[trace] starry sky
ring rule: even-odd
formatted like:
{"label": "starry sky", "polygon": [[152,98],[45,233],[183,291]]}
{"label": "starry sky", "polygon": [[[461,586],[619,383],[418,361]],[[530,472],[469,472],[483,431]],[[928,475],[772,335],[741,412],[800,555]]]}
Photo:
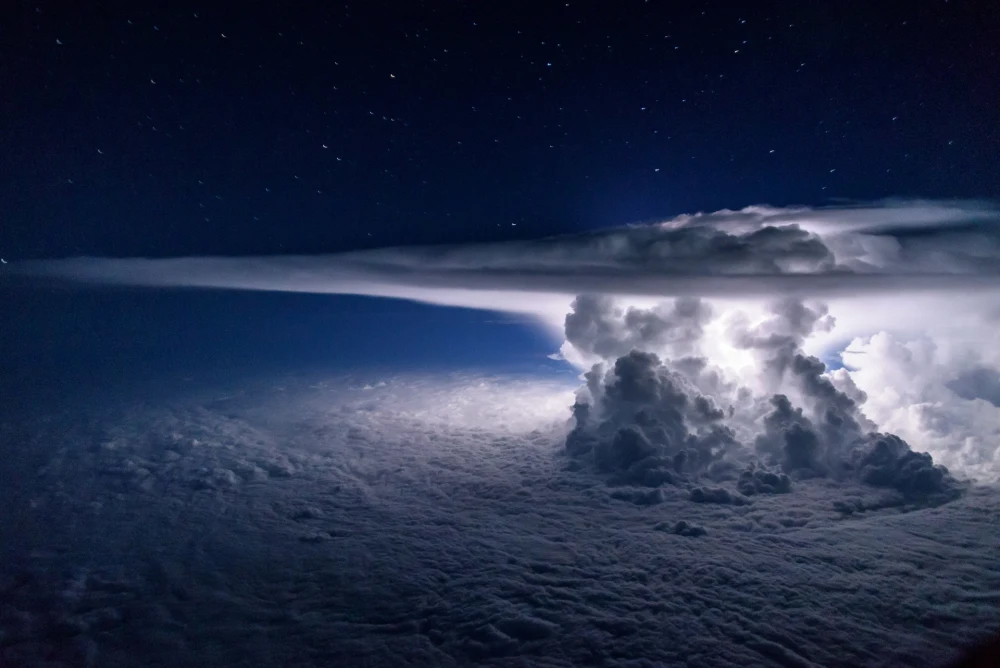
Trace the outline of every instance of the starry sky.
{"label": "starry sky", "polygon": [[441,2],[274,3],[125,3],[11,2],[0,8],[0,112],[6,127],[0,139],[0,256],[22,259],[80,255],[141,256],[321,253],[390,245],[532,238],[750,204],[813,204],[892,197],[998,197],[1000,66],[1000,8],[990,2],[849,3],[673,3],[656,0],[479,3]]}

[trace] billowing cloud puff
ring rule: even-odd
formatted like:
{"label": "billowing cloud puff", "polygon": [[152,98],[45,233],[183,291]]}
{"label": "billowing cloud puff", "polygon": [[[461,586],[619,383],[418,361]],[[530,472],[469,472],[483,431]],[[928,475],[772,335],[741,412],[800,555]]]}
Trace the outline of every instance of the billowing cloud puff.
{"label": "billowing cloud puff", "polygon": [[[578,298],[566,320],[568,342],[587,353],[607,356],[586,374],[587,381],[574,408],[574,427],[567,439],[567,449],[573,456],[589,458],[597,470],[611,474],[614,481],[654,487],[666,483],[696,482],[699,478],[736,481],[739,494],[720,487],[694,486],[689,494],[692,502],[738,504],[752,494],[789,492],[792,477],[850,479],[899,492],[906,501],[938,501],[953,498],[958,486],[945,468],[935,465],[930,455],[914,452],[899,436],[878,433],[858,405],[867,396],[854,385],[842,380],[840,390],[819,359],[802,353],[801,344],[815,328],[833,326],[824,307],[786,299],[773,304],[769,315],[751,326],[745,317],[731,318],[728,333],[735,347],[753,351],[766,378],[758,387],[785,391],[765,397],[735,383],[718,381],[709,386],[696,382],[709,363],[695,354],[710,311],[696,300],[682,299],[647,310],[617,307],[611,300],[586,296]],[[638,348],[670,350],[678,340],[684,354],[667,360]]]}
{"label": "billowing cloud puff", "polygon": [[834,320],[829,316],[825,305],[819,304],[810,307],[800,300],[790,298],[771,304],[763,320],[751,326],[747,317],[737,310],[728,320],[728,334],[735,347],[756,352],[761,358],[765,375],[772,387],[779,382],[795,361],[806,338],[816,330],[830,330],[833,326]]}
{"label": "billowing cloud puff", "polygon": [[751,496],[755,494],[779,494],[791,492],[791,481],[788,475],[779,471],[772,470],[755,462],[751,462],[739,475],[738,486],[739,492],[746,496]]}
{"label": "billowing cloud puff", "polygon": [[690,490],[689,496],[690,500],[699,503],[710,503],[726,505],[744,505],[749,502],[742,494],[730,492],[728,489],[721,487],[695,487]]}
{"label": "billowing cloud puff", "polygon": [[880,429],[896,433],[915,446],[932,454],[935,460],[970,477],[984,481],[996,480],[1000,469],[1000,408],[992,401],[998,353],[990,331],[982,332],[967,345],[953,345],[946,339],[931,339],[925,333],[911,336],[883,331],[870,336],[853,340],[841,354],[847,368],[839,373],[839,377],[846,378],[866,396],[861,409]]}
{"label": "billowing cloud puff", "polygon": [[597,365],[588,373],[587,386],[574,408],[575,425],[567,440],[567,450],[576,455],[589,455],[598,470],[615,474],[622,480],[652,486],[674,481],[674,475],[706,469],[737,445],[733,433],[721,422],[725,414],[710,398],[703,395],[681,374],[665,366],[655,354],[633,351],[616,360],[610,369]]}
{"label": "billowing cloud puff", "polygon": [[572,357],[574,352],[592,361],[617,357],[635,350],[667,350],[677,355],[687,355],[693,352],[693,344],[702,337],[704,326],[713,314],[708,304],[696,298],[681,298],[671,303],[658,304],[649,309],[618,306],[610,297],[599,295],[579,295],[572,305],[572,311],[565,319],[565,332],[567,344],[561,352]]}

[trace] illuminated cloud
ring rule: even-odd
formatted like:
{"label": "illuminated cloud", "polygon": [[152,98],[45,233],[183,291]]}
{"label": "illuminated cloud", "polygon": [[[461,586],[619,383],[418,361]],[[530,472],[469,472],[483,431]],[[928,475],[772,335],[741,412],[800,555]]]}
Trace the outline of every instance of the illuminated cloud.
{"label": "illuminated cloud", "polygon": [[843,207],[778,209],[759,207],[682,217],[656,224],[631,226],[535,240],[447,246],[390,248],[322,256],[285,256],[238,258],[204,257],[158,259],[79,258],[10,264],[7,271],[113,284],[204,287],[392,296],[438,303],[527,312],[536,311],[512,295],[525,291],[571,295],[587,292],[621,295],[747,297],[784,293],[853,296],[863,292],[996,289],[1000,276],[995,259],[1000,256],[999,209],[980,203],[945,204],[919,201]]}
{"label": "illuminated cloud", "polygon": [[[145,258],[85,258],[9,263],[3,273],[110,284],[372,295],[530,315],[563,344],[559,355],[583,371],[601,363],[605,375],[634,350],[656,355],[646,369],[657,382],[670,382],[694,402],[700,395],[737,414],[724,422],[736,443],[751,444],[765,431],[766,417],[781,409],[771,398],[783,394],[804,417],[792,421],[804,447],[829,456],[831,443],[855,442],[873,429],[895,433],[960,474],[995,480],[1000,474],[1000,416],[991,371],[1000,367],[988,334],[1000,326],[1000,209],[983,202],[894,201],[865,205],[777,208],[761,206],[682,216],[664,222],[525,241],[431,247],[390,248],[322,256]],[[623,431],[618,443],[594,450],[615,461],[646,451],[649,435]],[[805,451],[784,452],[776,445],[764,454],[768,464],[794,467]],[[898,348],[914,340],[928,340],[936,352],[919,363]],[[828,374],[823,362],[838,362],[843,349],[846,368]],[[832,436],[831,414],[851,436]],[[602,420],[624,427],[610,406]],[[685,438],[707,437],[684,422]],[[833,456],[838,465],[852,459],[845,449]],[[608,399],[599,393],[591,397],[595,411]],[[683,429],[659,416],[663,429]],[[786,442],[790,434],[783,430],[772,437]],[[831,467],[817,460],[810,463],[827,471]]]}
{"label": "illuminated cloud", "polygon": [[[910,335],[881,331],[872,335],[855,339],[844,350],[842,357],[848,368],[839,372],[865,394],[863,412],[881,428],[900,435],[914,446],[932,454],[937,461],[968,476],[984,481],[1000,480],[1000,408],[993,401],[991,382],[996,376],[998,350],[974,339],[966,342],[940,337],[933,338],[925,333]],[[979,331],[979,336],[989,340],[991,330]]]}
{"label": "illuminated cloud", "polygon": [[[819,477],[835,480],[856,480],[899,493],[894,503],[938,503],[953,499],[960,490],[947,470],[935,464],[929,454],[915,452],[898,436],[880,433],[862,411],[865,393],[842,379],[838,388],[820,360],[802,352],[802,344],[815,329],[835,326],[824,307],[786,298],[771,305],[769,315],[753,325],[741,317],[730,318],[729,336],[734,347],[752,350],[758,360],[759,383],[743,386],[726,370],[699,356],[699,343],[711,312],[699,302],[686,297],[648,310],[636,308],[621,309],[610,300],[583,296],[574,301],[574,311],[565,318],[569,345],[604,358],[588,371],[573,410],[575,426],[566,439],[566,451],[620,483],[656,488],[665,484],[691,486],[692,501],[731,503],[737,490],[698,487],[702,480],[736,482],[740,491],[760,492],[766,469],[756,476],[756,463],[777,467],[787,478],[770,486],[788,492],[788,476],[798,480]],[[669,357],[662,359],[654,351],[666,352]]]}

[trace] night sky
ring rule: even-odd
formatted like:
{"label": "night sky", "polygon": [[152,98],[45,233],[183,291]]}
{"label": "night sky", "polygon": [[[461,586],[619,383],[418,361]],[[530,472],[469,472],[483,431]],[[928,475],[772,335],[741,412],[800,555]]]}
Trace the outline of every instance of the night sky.
{"label": "night sky", "polygon": [[321,253],[377,246],[528,238],[757,203],[818,205],[841,199],[999,197],[1000,9],[995,3],[939,0],[915,3],[674,3],[659,1],[573,2],[162,3],[156,9],[133,3],[12,2],[0,9],[0,118],[0,256],[19,259],[71,256]]}

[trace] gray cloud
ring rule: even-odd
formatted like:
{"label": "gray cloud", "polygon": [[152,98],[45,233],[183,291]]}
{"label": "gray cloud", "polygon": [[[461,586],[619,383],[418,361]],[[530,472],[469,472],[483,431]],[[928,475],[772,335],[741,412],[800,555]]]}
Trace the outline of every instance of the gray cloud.
{"label": "gray cloud", "polygon": [[[742,494],[789,492],[791,478],[857,479],[867,484],[894,489],[909,503],[938,503],[954,498],[960,489],[955,480],[926,453],[916,453],[898,436],[875,433],[875,425],[861,412],[858,401],[866,395],[842,380],[850,394],[837,388],[820,359],[802,353],[801,345],[814,330],[833,326],[824,306],[786,299],[773,303],[768,317],[753,325],[738,317],[730,323],[729,334],[736,346],[752,351],[763,360],[764,387],[787,390],[798,405],[784,392],[754,399],[730,383],[714,383],[706,395],[697,380],[709,363],[695,356],[708,314],[696,300],[682,299],[648,309],[620,309],[610,298],[578,297],[566,319],[567,340],[578,348],[606,359],[592,368],[573,410],[574,426],[567,439],[567,449],[572,455],[591,459],[597,470],[611,474],[614,482],[655,487],[664,484],[696,484],[698,479],[734,480]],[[724,488],[694,486],[689,497],[699,503],[739,503],[744,498]],[[645,350],[668,350],[679,340],[677,363]],[[751,410],[737,417],[734,404],[742,400]],[[777,471],[752,465],[753,454]]]}
{"label": "gray cloud", "polygon": [[787,298],[771,304],[769,318],[751,328],[744,315],[738,313],[729,322],[729,336],[736,347],[763,353],[765,368],[772,381],[779,381],[792,365],[805,339],[817,329],[831,329],[834,321],[828,314],[825,305],[817,304],[810,307],[799,299]]}
{"label": "gray cloud", "polygon": [[738,489],[744,496],[751,496],[757,494],[779,494],[791,492],[791,481],[788,475],[779,470],[772,470],[756,462],[752,462],[739,474]]}
{"label": "gray cloud", "polygon": [[692,353],[692,344],[702,337],[704,326],[712,315],[711,308],[697,298],[678,299],[671,304],[664,303],[649,309],[617,306],[610,297],[599,295],[579,295],[572,305],[572,311],[565,317],[565,339],[580,352],[606,359],[624,355],[633,350],[668,349],[680,355]]}
{"label": "gray cloud", "polygon": [[994,406],[1000,407],[1000,370],[983,366],[978,366],[961,373],[954,379],[947,383],[947,387],[964,399],[968,400],[981,399],[990,403]]}
{"label": "gray cloud", "polygon": [[690,490],[689,498],[696,503],[711,503],[725,505],[744,505],[749,502],[744,496],[738,493],[732,493],[728,489],[720,487],[695,487]]}
{"label": "gray cloud", "polygon": [[567,438],[567,450],[574,455],[590,457],[598,470],[613,474],[616,480],[654,487],[674,481],[675,477],[708,470],[714,463],[723,461],[730,452],[738,448],[734,433],[722,423],[725,413],[712,399],[701,394],[686,377],[664,364],[655,354],[635,350],[616,359],[609,369],[598,363],[587,375],[587,388],[574,407],[575,426]]}

